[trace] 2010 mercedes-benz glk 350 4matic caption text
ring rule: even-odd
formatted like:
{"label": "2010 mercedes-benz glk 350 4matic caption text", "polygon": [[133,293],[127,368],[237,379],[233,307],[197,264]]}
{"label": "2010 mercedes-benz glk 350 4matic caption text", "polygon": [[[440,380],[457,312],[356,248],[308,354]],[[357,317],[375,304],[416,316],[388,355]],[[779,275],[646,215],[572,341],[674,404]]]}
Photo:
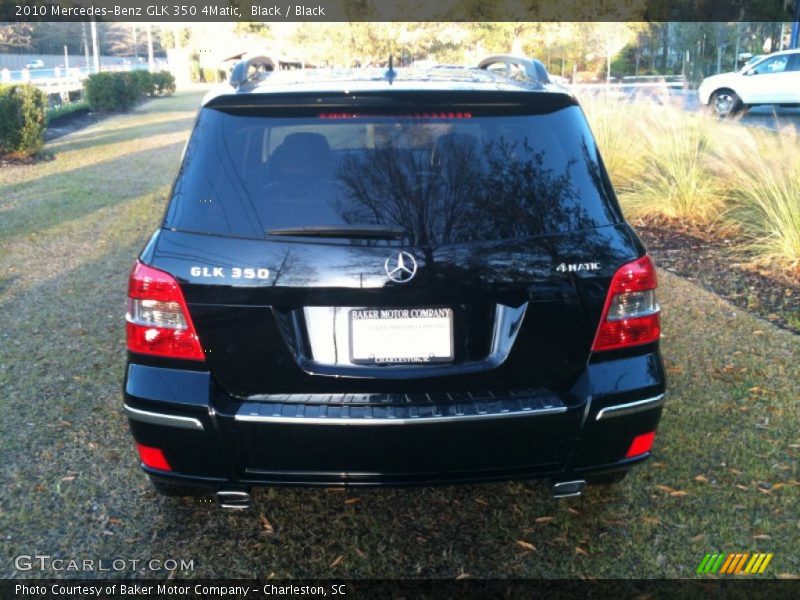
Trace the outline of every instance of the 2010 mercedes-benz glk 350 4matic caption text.
{"label": "2010 mercedes-benz glk 350 4matic caption text", "polygon": [[163,223],[143,249],[130,275],[127,321],[128,360],[124,390],[125,409],[144,470],[163,494],[210,490],[227,506],[246,506],[252,485],[388,485],[549,478],[554,496],[577,495],[586,482],[616,480],[649,456],[664,397],[665,379],[659,352],[660,325],[654,266],[622,214],[586,120],[573,95],[542,77],[511,76],[512,69],[359,70],[346,73],[269,72],[270,61],[251,59],[234,69],[231,86],[209,94],[204,100],[173,187]]}

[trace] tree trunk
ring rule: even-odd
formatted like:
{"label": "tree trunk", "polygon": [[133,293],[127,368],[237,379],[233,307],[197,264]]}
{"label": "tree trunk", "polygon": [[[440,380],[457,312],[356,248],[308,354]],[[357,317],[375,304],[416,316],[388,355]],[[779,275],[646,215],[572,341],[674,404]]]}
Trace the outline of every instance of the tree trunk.
{"label": "tree trunk", "polygon": [[100,70],[100,60],[98,42],[97,30],[97,26],[96,22],[93,18],[90,22],[90,25],[92,41],[94,72],[99,74]]}
{"label": "tree trunk", "polygon": [[81,22],[81,30],[83,50],[84,50],[85,64],[84,66],[88,67],[90,63],[90,54],[85,21]]}
{"label": "tree trunk", "polygon": [[153,45],[152,28],[151,24],[147,24],[147,37],[148,59],[148,68],[151,73],[155,71],[154,56]]}
{"label": "tree trunk", "polygon": [[662,51],[661,70],[663,74],[666,71],[669,52],[669,22],[664,23],[662,31]]}

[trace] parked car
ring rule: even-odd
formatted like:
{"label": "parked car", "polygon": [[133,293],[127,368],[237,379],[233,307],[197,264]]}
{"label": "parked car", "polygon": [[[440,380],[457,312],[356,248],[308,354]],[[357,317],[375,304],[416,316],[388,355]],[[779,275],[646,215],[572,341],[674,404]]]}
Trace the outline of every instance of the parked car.
{"label": "parked car", "polygon": [[708,106],[718,117],[728,117],[756,105],[771,104],[782,106],[795,106],[800,104],[800,48],[767,55],[743,67],[740,71],[715,75],[704,79],[698,89],[699,99],[702,104]]}
{"label": "parked car", "polygon": [[25,68],[30,69],[34,69],[43,68],[44,64],[43,60],[39,59],[35,59],[27,63]]}
{"label": "parked car", "polygon": [[649,457],[664,400],[665,376],[659,351],[660,324],[654,264],[622,214],[589,126],[575,97],[561,86],[480,69],[365,69],[354,71],[278,71],[254,58],[235,67],[228,87],[211,92],[203,101],[161,225],[138,256],[129,279],[124,406],[142,466],[159,492],[170,494],[213,492],[224,507],[246,507],[251,486],[290,485],[340,486],[424,484],[548,478],[553,496],[578,495],[587,482],[612,483]]}

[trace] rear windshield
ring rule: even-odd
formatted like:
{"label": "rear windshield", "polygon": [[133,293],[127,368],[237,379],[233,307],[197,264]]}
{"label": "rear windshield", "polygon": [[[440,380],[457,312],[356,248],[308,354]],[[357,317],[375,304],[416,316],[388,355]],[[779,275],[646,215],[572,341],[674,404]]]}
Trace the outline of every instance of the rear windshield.
{"label": "rear windshield", "polygon": [[439,244],[521,237],[586,229],[616,223],[615,204],[591,134],[578,106],[570,106],[543,114],[491,116],[443,112],[389,115],[330,112],[298,117],[272,117],[252,108],[245,112],[203,108],[186,152],[164,224],[171,229],[245,237],[269,237],[271,231],[290,228],[359,226],[403,228],[411,244]]}

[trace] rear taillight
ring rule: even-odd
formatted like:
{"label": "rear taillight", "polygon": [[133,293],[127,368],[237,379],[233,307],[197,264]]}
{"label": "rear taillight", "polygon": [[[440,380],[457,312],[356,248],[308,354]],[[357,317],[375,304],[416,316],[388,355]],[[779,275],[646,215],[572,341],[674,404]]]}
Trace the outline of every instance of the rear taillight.
{"label": "rear taillight", "polygon": [[170,274],[137,262],[130,275],[129,282],[127,321],[127,345],[130,352],[191,360],[205,360],[204,354],[188,312],[186,304],[177,281]]}
{"label": "rear taillight", "polygon": [[619,267],[612,279],[601,320],[592,348],[593,351],[606,351],[655,342],[660,338],[660,311],[655,295],[657,284],[655,269],[648,255]]}

